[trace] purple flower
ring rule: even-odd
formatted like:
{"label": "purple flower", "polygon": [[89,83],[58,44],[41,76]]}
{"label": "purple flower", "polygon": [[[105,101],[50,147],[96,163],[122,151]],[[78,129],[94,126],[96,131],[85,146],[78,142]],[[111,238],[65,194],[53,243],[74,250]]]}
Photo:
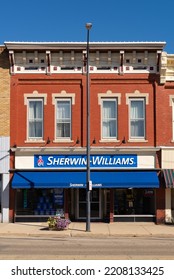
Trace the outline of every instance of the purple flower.
{"label": "purple flower", "polygon": [[63,219],[59,217],[56,217],[56,225],[57,229],[66,229],[69,224],[70,224],[70,220],[66,219],[63,218]]}

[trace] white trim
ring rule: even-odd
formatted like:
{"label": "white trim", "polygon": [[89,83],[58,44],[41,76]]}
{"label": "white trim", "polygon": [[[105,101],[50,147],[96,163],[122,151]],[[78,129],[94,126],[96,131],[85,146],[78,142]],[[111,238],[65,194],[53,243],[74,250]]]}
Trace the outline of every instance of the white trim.
{"label": "white trim", "polygon": [[[130,96],[128,100],[129,110],[128,116],[129,118],[129,142],[140,142],[138,141],[143,142],[146,140],[146,103],[147,105],[146,100],[145,98],[141,96],[141,97],[132,98],[132,96]],[[144,110],[144,136],[140,137],[141,136],[136,137],[135,135],[135,137],[131,137],[131,118],[130,113],[131,103],[132,99],[133,101],[137,100],[135,101],[141,101],[143,102]]]}
{"label": "white trim", "polygon": [[126,104],[129,105],[129,99],[132,98],[145,98],[146,102],[146,105],[149,105],[149,93],[142,93],[138,90],[136,90],[132,93],[126,93]]}
{"label": "white trim", "polygon": [[174,147],[172,146],[159,146],[159,149],[166,150],[174,150]]}
{"label": "white trim", "polygon": [[36,98],[39,99],[43,98],[44,102],[44,105],[47,105],[47,93],[40,93],[36,90],[31,93],[25,93],[24,96],[24,105],[28,105],[28,99],[30,98],[34,98],[32,99]]}
{"label": "white trim", "polygon": [[106,93],[98,93],[98,105],[100,105],[101,107],[102,103],[102,99],[105,98],[117,98],[118,102],[118,105],[122,104],[121,103],[121,93],[114,93],[110,90],[106,91]]}
{"label": "white trim", "polygon": [[145,143],[149,141],[143,138],[139,138],[141,139],[135,138],[136,139],[132,138],[130,139],[129,139],[126,141],[132,143],[136,142],[140,142],[143,143],[141,142]]}
{"label": "white trim", "polygon": [[[27,138],[26,143],[27,141],[32,142],[43,142],[44,140],[43,141],[44,133],[44,102],[43,98],[37,95],[39,97],[35,98],[27,98],[27,120],[26,118],[27,122]],[[42,136],[40,137],[30,137],[29,134],[29,102],[31,102],[32,101],[36,101],[34,102],[38,101],[42,102]]]}
{"label": "white trim", "polygon": [[61,139],[56,139],[51,142],[55,143],[73,143],[74,141],[69,138],[59,138]]}
{"label": "white trim", "polygon": [[[116,97],[112,98],[108,97],[108,98],[101,98],[100,102],[101,110],[100,109],[101,114],[99,115],[101,115],[100,119],[101,131],[101,140],[100,138],[101,141],[105,140],[103,141],[113,142],[117,140],[118,141],[118,114],[118,98]],[[116,116],[115,120],[116,126],[116,136],[114,137],[103,137],[103,101],[111,101],[113,102],[114,100],[116,107]],[[104,96],[106,97],[106,95]]]}
{"label": "white trim", "polygon": [[[54,50],[54,49],[58,50],[62,50],[62,48],[68,49],[73,47],[75,49],[83,48],[84,50],[86,47],[86,42],[17,42],[5,41],[4,44],[7,49],[10,50],[28,49],[34,50],[38,49],[39,50],[47,50],[49,49]],[[131,49],[144,50],[145,47],[148,50],[163,50],[166,44],[166,42],[165,41],[161,41],[157,42],[158,41],[151,42],[153,41],[147,42],[140,41],[138,42],[92,42],[91,40],[90,45],[90,49],[96,49],[96,47],[99,47],[105,49],[111,48],[116,49],[120,49],[124,50]]]}
{"label": "white trim", "polygon": [[[59,96],[61,95],[59,94],[57,98],[55,96],[54,101],[54,121],[55,125],[54,134],[54,138],[53,142],[55,143],[62,142],[62,143],[64,142],[69,143],[67,142],[72,142],[72,98],[70,95],[67,99],[67,95],[66,94],[66,98],[63,98],[64,95]],[[57,137],[57,103],[61,101],[69,101],[70,109],[70,136],[68,137]]]}
{"label": "white trim", "polygon": [[114,139],[108,138],[109,139],[106,138],[104,139],[99,140],[99,143],[108,143],[112,142],[116,143],[120,143],[120,140],[119,140],[115,138]]}
{"label": "white trim", "polygon": [[32,143],[36,143],[40,144],[38,143],[43,144],[47,141],[40,139],[42,138],[37,139],[33,138],[35,139],[29,139],[24,141],[24,143],[27,143],[25,144],[29,143],[28,144],[30,143],[34,144]]}
{"label": "white trim", "polygon": [[52,93],[52,104],[55,105],[56,101],[56,99],[61,98],[61,99],[66,98],[71,98],[72,102],[71,101],[72,105],[75,105],[75,93],[68,93],[64,90],[63,90],[59,93]]}

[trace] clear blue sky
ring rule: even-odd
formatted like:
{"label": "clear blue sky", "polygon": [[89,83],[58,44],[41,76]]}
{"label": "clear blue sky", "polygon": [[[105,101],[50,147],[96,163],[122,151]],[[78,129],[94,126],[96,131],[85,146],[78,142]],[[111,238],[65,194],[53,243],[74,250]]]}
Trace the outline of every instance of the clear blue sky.
{"label": "clear blue sky", "polygon": [[37,41],[53,42],[64,41],[86,41],[86,34],[85,23],[90,21],[93,25],[90,34],[90,41],[165,41],[166,45],[165,50],[169,53],[174,54],[174,0],[87,0],[86,1],[80,0],[2,0],[0,6],[1,10],[0,15],[1,28],[0,29],[0,45],[7,41]]}

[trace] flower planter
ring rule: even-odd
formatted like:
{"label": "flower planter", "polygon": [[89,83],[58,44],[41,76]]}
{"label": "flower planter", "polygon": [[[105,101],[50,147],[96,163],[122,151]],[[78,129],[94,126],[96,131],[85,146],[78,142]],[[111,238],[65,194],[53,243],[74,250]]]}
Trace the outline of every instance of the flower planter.
{"label": "flower planter", "polygon": [[63,230],[68,229],[69,225],[72,222],[68,219],[66,219],[62,217],[58,216],[53,216],[55,217],[49,217],[48,222],[49,231],[50,230],[55,230],[59,231]]}

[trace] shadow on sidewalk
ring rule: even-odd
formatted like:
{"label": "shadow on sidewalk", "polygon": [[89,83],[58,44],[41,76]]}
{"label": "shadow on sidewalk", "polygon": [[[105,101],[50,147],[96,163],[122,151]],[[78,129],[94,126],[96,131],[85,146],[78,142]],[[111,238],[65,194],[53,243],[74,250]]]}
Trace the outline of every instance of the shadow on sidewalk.
{"label": "shadow on sidewalk", "polygon": [[15,224],[28,227],[36,227],[40,228],[38,227],[43,227],[43,225],[35,223],[35,224],[30,223],[26,223],[16,222]]}
{"label": "shadow on sidewalk", "polygon": [[49,229],[49,227],[44,227],[39,229],[41,230],[39,231],[55,231],[53,232],[59,231],[63,231],[61,232],[66,231],[70,231],[83,232],[87,232],[85,230],[76,228],[69,228],[62,230],[53,229]]}

